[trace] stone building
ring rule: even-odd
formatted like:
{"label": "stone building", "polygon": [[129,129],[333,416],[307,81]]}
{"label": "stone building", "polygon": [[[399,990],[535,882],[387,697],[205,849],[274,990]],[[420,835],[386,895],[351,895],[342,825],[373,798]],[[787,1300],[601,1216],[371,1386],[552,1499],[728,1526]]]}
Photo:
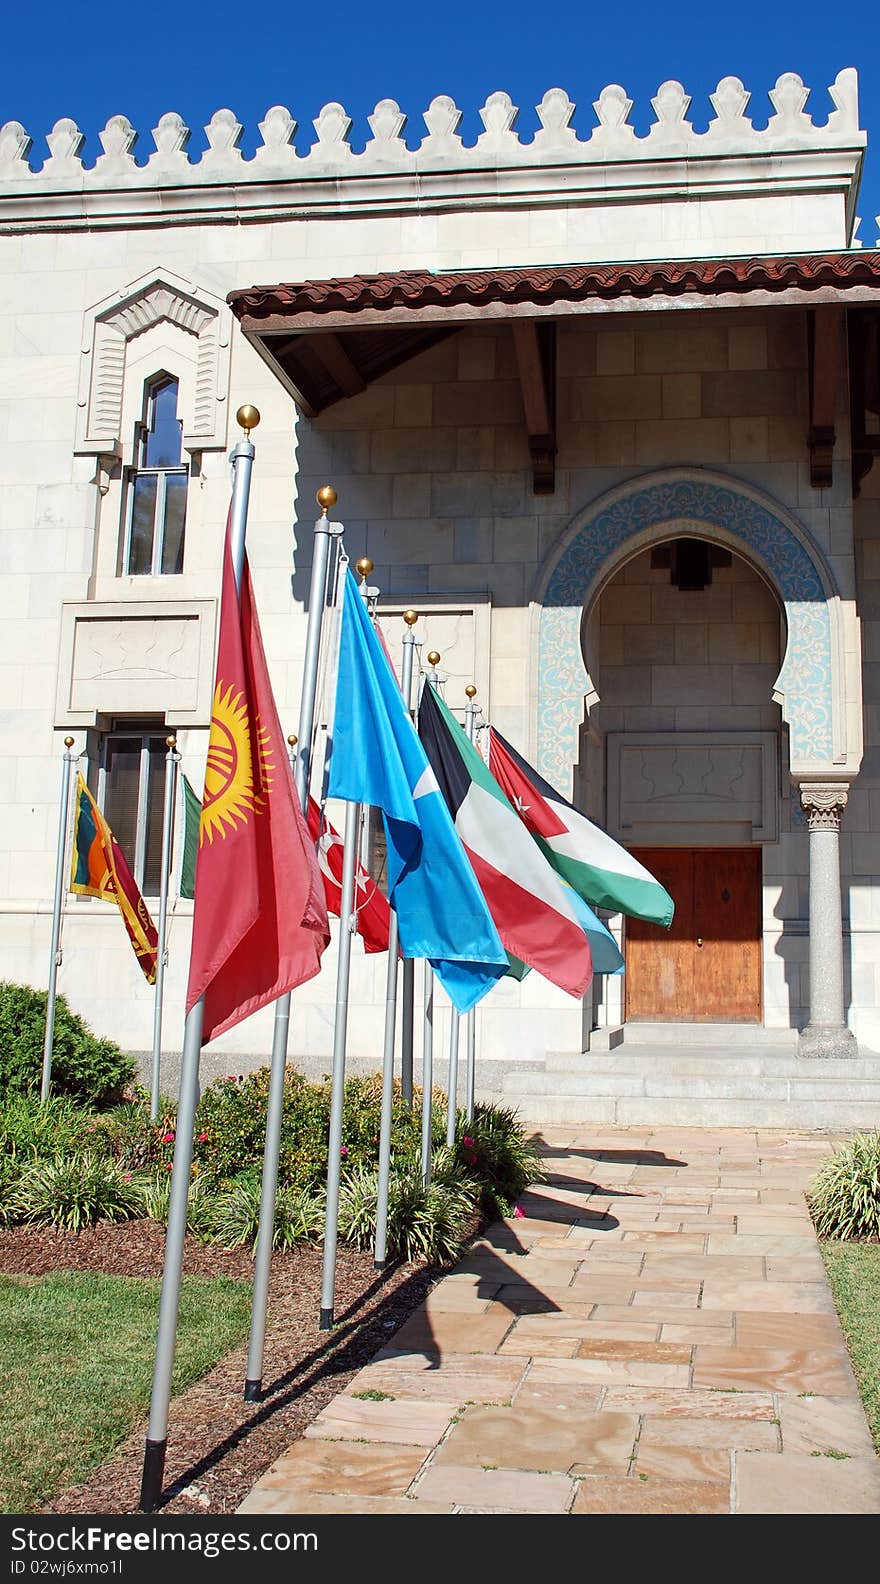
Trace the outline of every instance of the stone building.
{"label": "stone building", "polygon": [[[62,738],[69,733],[148,897],[157,891],[164,740],[174,730],[189,779],[200,790],[210,711],[220,565],[236,407],[246,399],[260,408],[248,543],[267,651],[284,729],[296,730],[316,487],[333,482],[350,554],[371,556],[389,645],[399,645],[403,609],[417,607],[423,650],[439,649],[448,702],[459,711],[471,680],[483,713],[567,796],[643,856],[677,898],[671,937],[615,919],[628,973],[597,984],[583,1007],[536,978],[504,982],[479,1009],[482,1084],[523,1099],[532,1116],[749,1122],[872,1121],[880,1109],[880,715],[880,339],[880,255],[853,240],[865,135],[859,128],[856,72],[844,69],[813,115],[800,77],[780,75],[763,112],[735,77],[722,80],[704,111],[673,81],[658,89],[647,136],[635,136],[625,91],[607,86],[576,130],[568,94],[551,88],[522,136],[508,95],[488,97],[475,144],[464,143],[454,102],[437,97],[407,137],[397,103],[379,102],[355,151],[345,109],[327,104],[298,150],[290,112],[269,109],[249,159],[233,112],[216,112],[195,155],[180,116],[162,115],[140,164],[127,118],[110,118],[94,165],[84,165],[76,124],[57,121],[42,165],[17,121],[0,128],[0,532],[2,536],[0,946],[3,978],[46,984]],[[59,986],[96,1027],[141,1052],[149,1047],[153,1003],[117,918],[100,902],[67,898]],[[295,994],[290,1053],[321,1065],[331,1046],[333,954],[320,978]],[[380,1051],[385,963],[355,954],[350,1051],[366,1062]],[[192,904],[173,904],[166,1020],[168,1049],[179,1048]],[[205,1051],[208,1074],[266,1058],[272,1039],[267,1011]]]}

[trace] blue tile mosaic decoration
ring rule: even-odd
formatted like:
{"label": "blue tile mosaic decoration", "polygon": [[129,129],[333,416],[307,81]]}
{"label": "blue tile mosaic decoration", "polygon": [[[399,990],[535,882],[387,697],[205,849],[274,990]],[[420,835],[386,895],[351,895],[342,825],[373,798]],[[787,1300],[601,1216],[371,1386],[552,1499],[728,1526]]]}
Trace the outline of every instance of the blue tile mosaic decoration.
{"label": "blue tile mosaic decoration", "polygon": [[542,774],[562,791],[570,789],[588,680],[581,651],[580,630],[585,596],[603,566],[628,539],[667,522],[672,533],[680,532],[684,523],[711,536],[712,526],[722,528],[758,557],[774,582],[785,608],[789,642],[776,687],[785,696],[784,715],[789,724],[792,761],[829,765],[832,759],[832,666],[831,619],[825,591],[816,563],[782,517],[747,493],[707,480],[677,478],[633,489],[590,515],[565,549],[552,572],[543,599],[539,628],[538,761]]}

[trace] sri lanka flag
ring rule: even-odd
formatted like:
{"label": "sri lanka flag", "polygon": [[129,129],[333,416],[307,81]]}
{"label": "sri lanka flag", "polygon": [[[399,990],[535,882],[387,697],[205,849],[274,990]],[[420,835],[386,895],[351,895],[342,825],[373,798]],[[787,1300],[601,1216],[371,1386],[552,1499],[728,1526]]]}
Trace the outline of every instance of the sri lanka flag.
{"label": "sri lanka flag", "polygon": [[502,786],[522,822],[555,870],[588,903],[667,927],[673,922],[674,902],[668,892],[626,849],[584,816],[538,775],[537,771],[522,758],[494,727],[489,730],[489,763],[493,775]]}
{"label": "sri lanka flag", "polygon": [[419,708],[418,727],[421,740],[507,952],[574,996],[581,997],[591,981],[593,969],[589,942],[571,899],[572,894],[562,883],[530,837],[477,750],[435,690],[426,683]]}
{"label": "sri lanka flag", "polygon": [[82,777],[78,772],[70,890],[76,893],[114,902],[119,908],[136,956],[148,983],[152,984],[156,981],[158,935],[123,853]]}

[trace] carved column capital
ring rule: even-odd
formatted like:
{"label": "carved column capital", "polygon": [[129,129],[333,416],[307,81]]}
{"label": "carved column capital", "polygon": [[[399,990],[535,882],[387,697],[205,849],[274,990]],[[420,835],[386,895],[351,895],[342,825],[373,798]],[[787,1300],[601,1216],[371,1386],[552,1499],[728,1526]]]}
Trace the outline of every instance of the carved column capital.
{"label": "carved column capital", "polygon": [[831,829],[839,831],[843,812],[848,800],[848,783],[803,783],[799,788],[801,804],[806,814],[810,830],[819,829]]}

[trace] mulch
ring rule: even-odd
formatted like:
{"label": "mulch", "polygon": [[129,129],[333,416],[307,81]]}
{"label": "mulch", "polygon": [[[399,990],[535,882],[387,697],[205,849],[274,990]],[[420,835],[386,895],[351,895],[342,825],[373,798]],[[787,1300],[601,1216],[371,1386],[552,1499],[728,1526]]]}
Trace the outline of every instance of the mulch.
{"label": "mulch", "polygon": [[[163,1511],[200,1515],[234,1513],[258,1477],[280,1456],[424,1299],[440,1272],[407,1263],[376,1273],[371,1255],[340,1246],[337,1265],[336,1324],[330,1333],[317,1330],[321,1278],[321,1248],[305,1247],[274,1256],[261,1402],[245,1405],[242,1395],[247,1345],[225,1356],[207,1375],[172,1401]],[[0,1232],[0,1272],[39,1276],[61,1269],[90,1270],[137,1277],[161,1276],[165,1231],[147,1220],[117,1224],[102,1223],[75,1234],[46,1229],[18,1228]],[[42,1512],[84,1515],[137,1513],[146,1420],[83,1483],[66,1488]],[[205,1277],[252,1278],[253,1266],[249,1250],[224,1251],[186,1237],[184,1272]]]}

